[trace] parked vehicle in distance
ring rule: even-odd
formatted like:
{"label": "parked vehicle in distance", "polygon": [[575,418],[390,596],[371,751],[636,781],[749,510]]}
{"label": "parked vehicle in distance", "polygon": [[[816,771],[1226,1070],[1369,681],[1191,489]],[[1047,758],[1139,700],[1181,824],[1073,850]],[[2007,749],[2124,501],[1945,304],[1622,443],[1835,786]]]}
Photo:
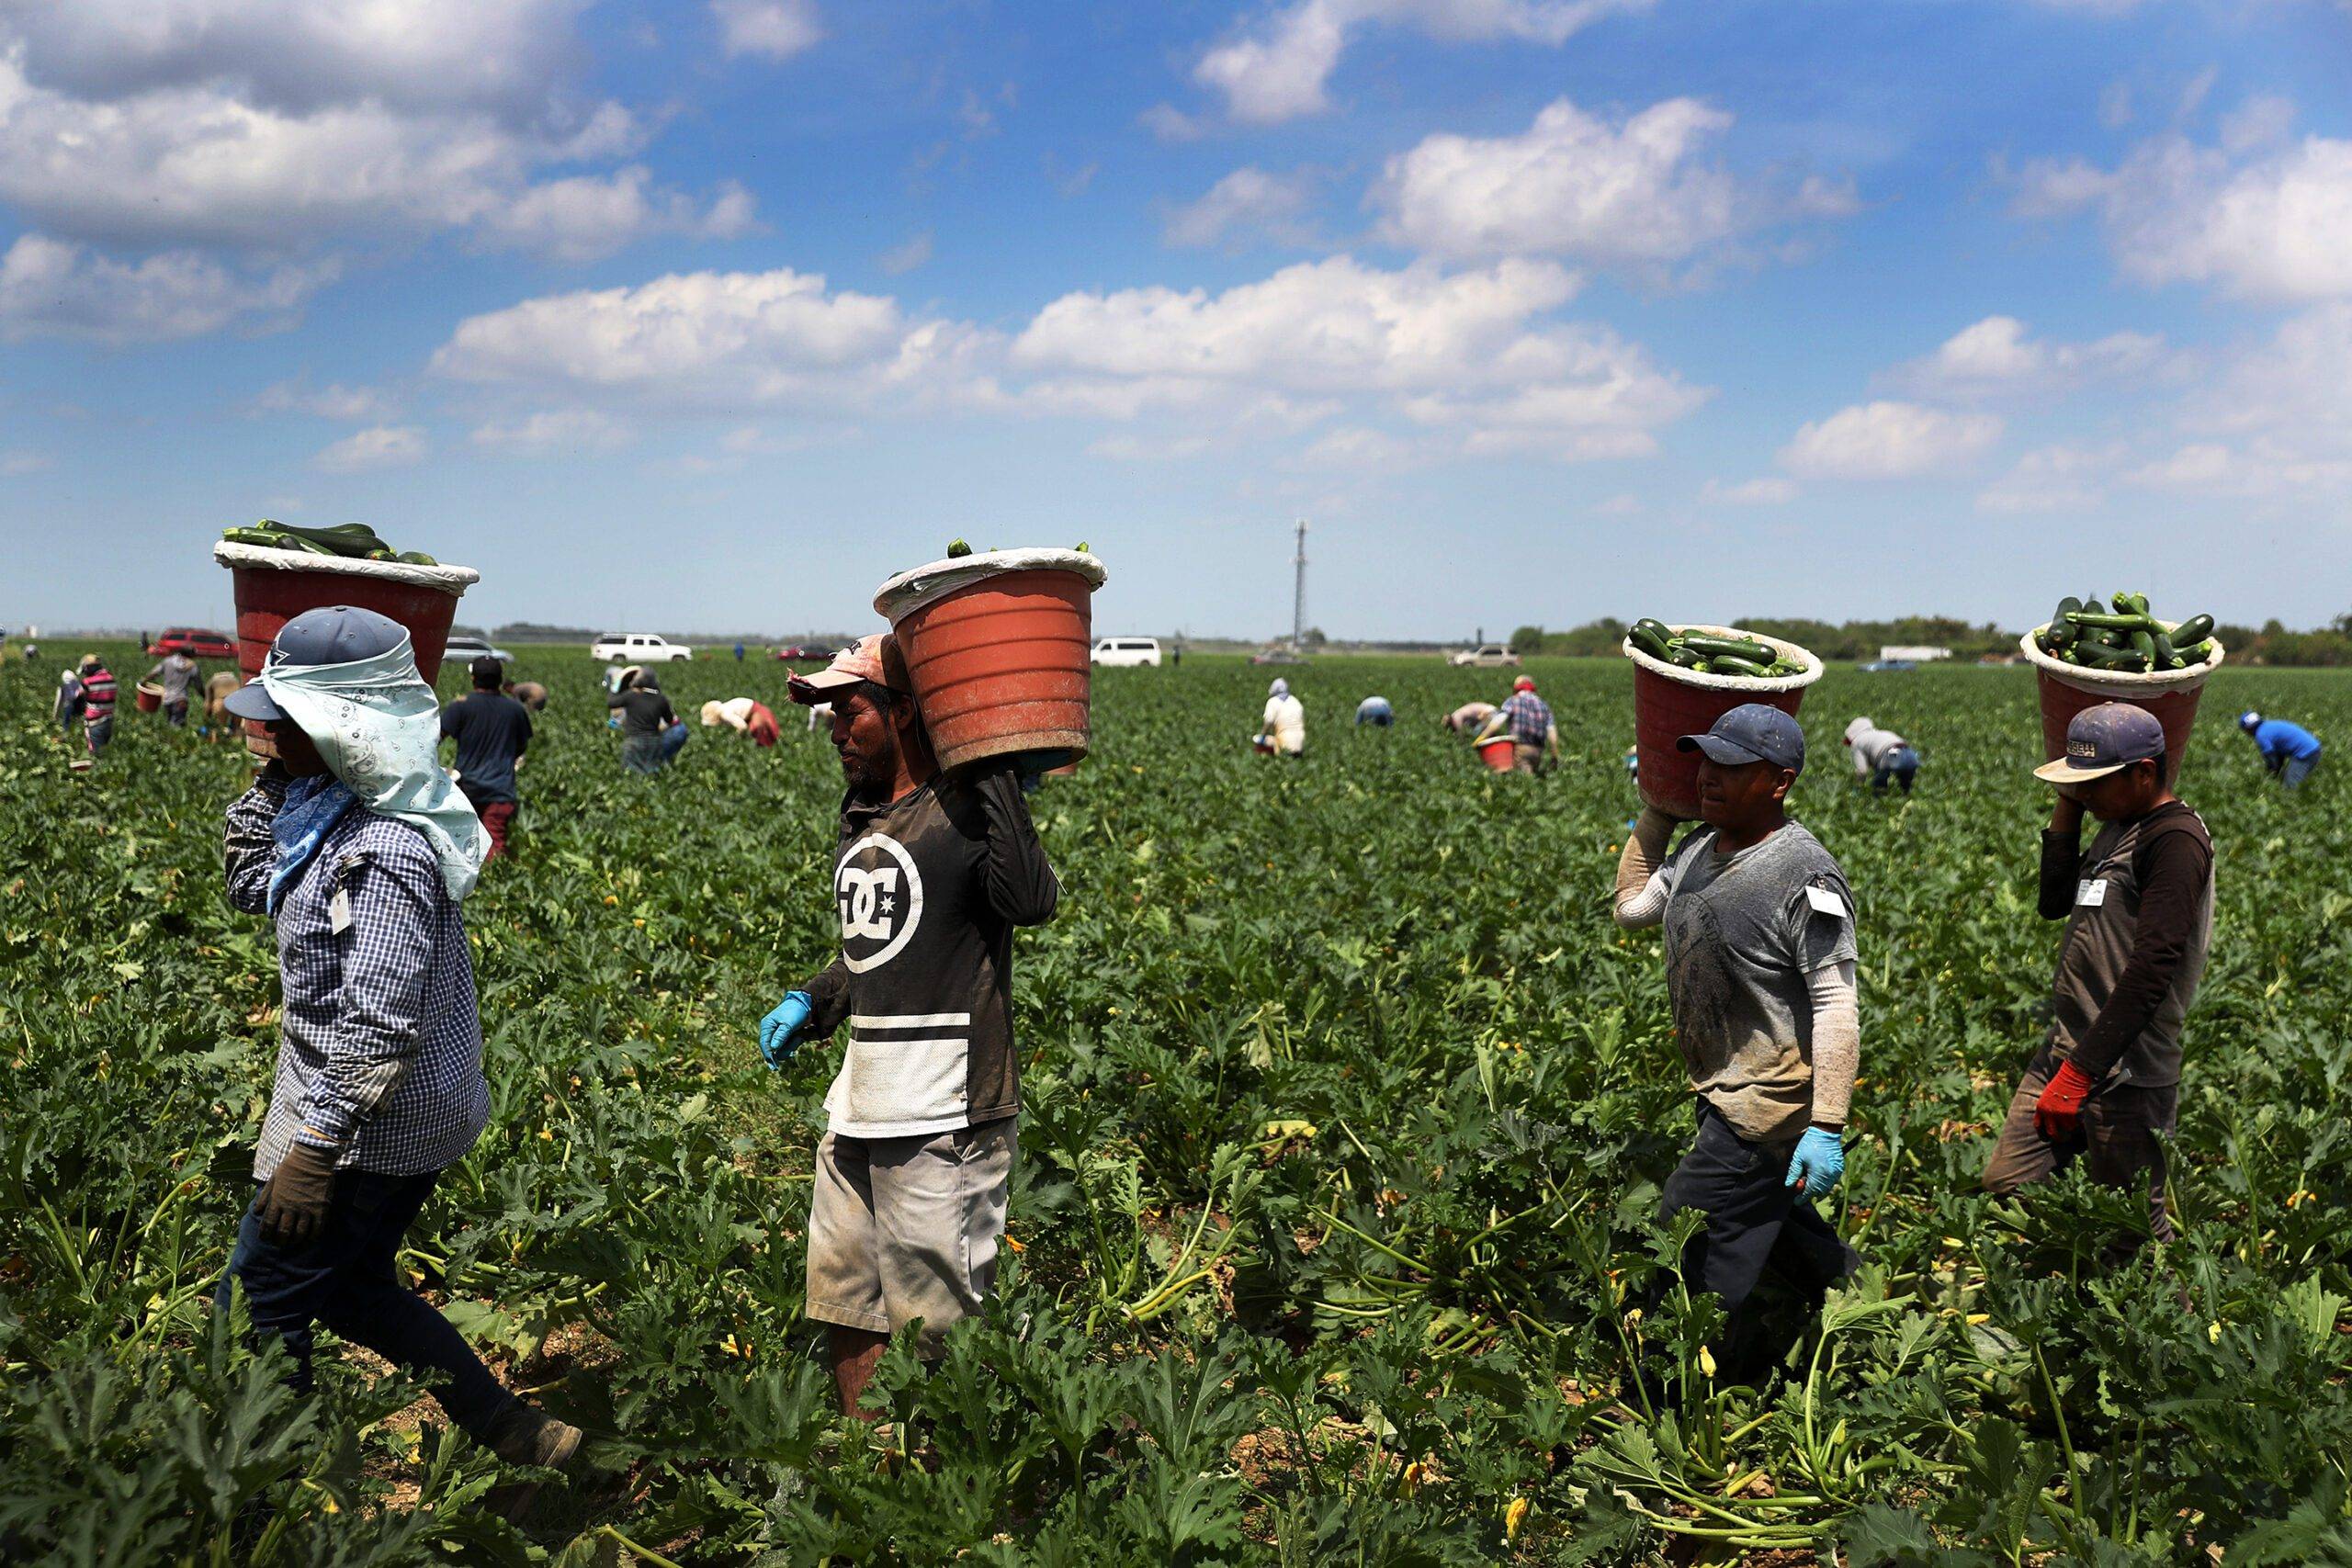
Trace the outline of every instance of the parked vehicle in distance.
{"label": "parked vehicle in distance", "polygon": [[1857,667],[1861,672],[1889,672],[1912,671],[1918,667],[1915,661],[1907,660],[1889,660],[1882,659],[1862,663]]}
{"label": "parked vehicle in distance", "polygon": [[220,633],[206,629],[190,627],[170,627],[158,634],[146,650],[149,655],[158,657],[174,652],[183,652],[196,659],[235,659],[238,650],[234,642]]}
{"label": "parked vehicle in distance", "polygon": [[831,656],[831,651],[797,643],[776,648],[775,654],[776,660],[787,661],[809,661],[829,660]]}
{"label": "parked vehicle in distance", "polygon": [[503,662],[512,662],[514,656],[506,650],[496,647],[482,639],[471,637],[453,636],[447,641],[443,658],[446,664],[469,663],[473,659],[487,656]]}
{"label": "parked vehicle in distance", "polygon": [[1459,650],[1449,656],[1450,664],[1456,667],[1497,668],[1520,666],[1522,662],[1521,656],[1508,645],[1488,643],[1468,649]]}
{"label": "parked vehicle in distance", "polygon": [[1251,665],[1293,665],[1306,662],[1305,655],[1294,649],[1279,645],[1262,649],[1251,655],[1250,660]]}
{"label": "parked vehicle in distance", "polygon": [[1162,661],[1162,650],[1155,637],[1117,637],[1099,638],[1091,651],[1090,661],[1093,665],[1108,667],[1159,667]]}
{"label": "parked vehicle in distance", "polygon": [[605,634],[591,647],[592,657],[599,661],[635,664],[653,663],[692,660],[695,652],[690,646],[671,642],[660,636],[650,634]]}

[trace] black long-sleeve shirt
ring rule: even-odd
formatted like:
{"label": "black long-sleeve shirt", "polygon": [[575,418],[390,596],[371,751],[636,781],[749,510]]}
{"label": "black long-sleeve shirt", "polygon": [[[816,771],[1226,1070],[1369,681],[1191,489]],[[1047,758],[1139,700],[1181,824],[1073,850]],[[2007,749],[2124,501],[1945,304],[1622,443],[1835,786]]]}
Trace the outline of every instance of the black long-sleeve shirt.
{"label": "black long-sleeve shirt", "polygon": [[1043,924],[1055,913],[1060,887],[1034,829],[1013,770],[1008,763],[927,783],[898,800],[879,805],[845,798],[833,888],[842,933],[841,956],[804,987],[815,1003],[810,1035],[823,1038],[847,1021],[852,1037],[826,1102],[831,1130],[843,1136],[883,1137],[926,1134],[1001,1119],[1019,1111],[1018,1066],[1010,1012],[1012,933],[1015,926]]}
{"label": "black long-sleeve shirt", "polygon": [[2042,835],[2038,908],[2044,918],[2071,919],[2059,961],[2053,1031],[2077,1069],[2099,1083],[2126,1054],[2132,1055],[2131,1081],[2161,1084],[2178,1080],[2178,1024],[2203,969],[2211,925],[2213,850],[2204,824],[2187,805],[2175,799],[2136,820],[2106,826],[2085,853],[2077,835],[2045,829]]}

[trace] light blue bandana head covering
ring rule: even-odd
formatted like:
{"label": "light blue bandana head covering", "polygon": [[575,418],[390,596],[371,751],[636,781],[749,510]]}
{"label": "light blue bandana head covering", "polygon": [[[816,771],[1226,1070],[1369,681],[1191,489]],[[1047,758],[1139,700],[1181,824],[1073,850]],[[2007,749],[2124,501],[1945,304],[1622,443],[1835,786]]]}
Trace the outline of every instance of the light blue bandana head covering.
{"label": "light blue bandana head covering", "polygon": [[286,663],[274,649],[259,677],[268,695],[310,737],[334,775],[364,808],[416,827],[433,849],[450,897],[462,901],[473,888],[489,850],[489,838],[469,801],[453,786],[438,763],[439,716],[436,695],[418,672],[411,640],[406,635],[382,654],[341,664],[302,665]]}
{"label": "light blue bandana head covering", "polygon": [[1286,679],[1277,678],[1272,682],[1269,691],[1270,697],[1282,697],[1289,694],[1289,689]]}

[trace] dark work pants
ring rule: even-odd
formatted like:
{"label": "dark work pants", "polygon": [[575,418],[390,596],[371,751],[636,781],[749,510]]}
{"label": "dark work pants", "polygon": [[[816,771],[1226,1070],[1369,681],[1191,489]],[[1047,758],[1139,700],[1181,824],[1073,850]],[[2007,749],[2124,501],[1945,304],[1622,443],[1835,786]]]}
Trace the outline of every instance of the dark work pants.
{"label": "dark work pants", "polygon": [[1659,1219],[1666,1220],[1682,1209],[1696,1209],[1706,1216],[1706,1226],[1690,1243],[1683,1262],[1690,1284],[1721,1296],[1727,1314],[1727,1356],[1722,1359],[1727,1380],[1751,1382],[1767,1374],[1779,1356],[1758,1303],[1751,1299],[1769,1267],[1784,1277],[1812,1312],[1828,1288],[1859,1267],[1860,1258],[1787,1178],[1795,1139],[1765,1144],[1744,1138],[1710,1105],[1702,1100],[1694,1145],[1665,1184]]}
{"label": "dark work pants", "polygon": [[[2054,1174],[2082,1157],[2093,1180],[2129,1190],[2137,1188],[2146,1195],[2151,1238],[2164,1243],[2177,1238],[2168,1208],[2165,1156],[2159,1134],[2169,1136],[2177,1125],[2178,1085],[2152,1088],[2115,1083],[2085,1100],[2075,1138],[2061,1145],[2041,1137],[2035,1117],[2036,1103],[2059,1066],[2055,1055],[2045,1045],[2030,1064],[2014,1094],[1981,1182],[1987,1193],[2005,1197]],[[2137,1250],[2137,1237],[2116,1248],[2120,1255]]]}
{"label": "dark work pants", "polygon": [[403,1178],[345,1168],[336,1176],[323,1235],[305,1248],[288,1249],[263,1239],[256,1210],[250,1206],[241,1224],[233,1256],[216,1291],[216,1305],[227,1307],[232,1276],[243,1282],[254,1330],[279,1334],[296,1363],[295,1386],[307,1392],[312,1382],[313,1324],[322,1323],[343,1338],[366,1347],[413,1373],[447,1379],[434,1393],[452,1421],[480,1441],[494,1440],[496,1426],[521,1403],[500,1384],[447,1319],[400,1281],[394,1258],[401,1240],[437,1180],[438,1172]]}

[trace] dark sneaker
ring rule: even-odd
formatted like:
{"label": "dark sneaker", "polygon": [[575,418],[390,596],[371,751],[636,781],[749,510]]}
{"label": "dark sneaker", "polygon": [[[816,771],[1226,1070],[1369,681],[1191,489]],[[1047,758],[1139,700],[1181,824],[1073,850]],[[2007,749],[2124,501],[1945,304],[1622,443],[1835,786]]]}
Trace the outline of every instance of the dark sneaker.
{"label": "dark sneaker", "polygon": [[583,1438],[582,1429],[527,1406],[518,1411],[491,1445],[501,1460],[509,1464],[530,1465],[562,1470],[578,1455]]}

